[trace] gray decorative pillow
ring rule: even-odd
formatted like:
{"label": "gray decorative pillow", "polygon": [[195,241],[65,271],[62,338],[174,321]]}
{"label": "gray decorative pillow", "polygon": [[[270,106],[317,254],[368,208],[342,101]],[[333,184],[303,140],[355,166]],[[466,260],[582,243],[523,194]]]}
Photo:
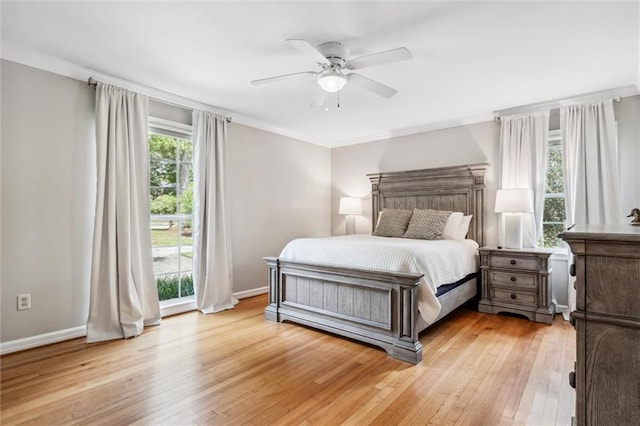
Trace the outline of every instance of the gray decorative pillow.
{"label": "gray decorative pillow", "polygon": [[434,240],[441,239],[443,231],[448,219],[452,212],[450,211],[443,211],[428,209],[422,210],[414,209],[414,211],[407,229],[403,237],[405,238]]}
{"label": "gray decorative pillow", "polygon": [[392,237],[403,237],[413,213],[411,210],[397,209],[390,209],[384,208],[380,214],[376,228],[373,235],[377,236]]}

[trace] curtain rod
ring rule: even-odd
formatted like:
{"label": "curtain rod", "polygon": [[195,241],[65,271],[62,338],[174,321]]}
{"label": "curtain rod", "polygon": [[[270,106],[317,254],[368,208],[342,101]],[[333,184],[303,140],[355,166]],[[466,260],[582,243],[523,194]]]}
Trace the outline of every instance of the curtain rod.
{"label": "curtain rod", "polygon": [[[133,91],[139,91],[155,100],[163,103],[193,110],[195,109],[199,109],[225,116],[227,123],[232,123],[232,117],[222,112],[216,110],[205,104],[201,104],[173,94],[144,86],[136,85]],[[92,77],[89,77],[87,83],[91,87],[95,89],[97,87],[98,81]],[[166,98],[163,98],[155,94],[160,93]],[[168,100],[167,98],[170,98],[178,100]],[[142,88],[142,90],[135,90],[138,88]]]}
{"label": "curtain rod", "polygon": [[571,97],[529,104],[501,110],[494,111],[494,120],[500,120],[501,117],[515,114],[533,112],[556,109],[577,104],[588,101],[595,101],[607,99],[611,99],[615,102],[621,102],[621,97],[633,96],[638,94],[638,88],[634,85],[630,85],[622,87],[608,90],[599,91]]}

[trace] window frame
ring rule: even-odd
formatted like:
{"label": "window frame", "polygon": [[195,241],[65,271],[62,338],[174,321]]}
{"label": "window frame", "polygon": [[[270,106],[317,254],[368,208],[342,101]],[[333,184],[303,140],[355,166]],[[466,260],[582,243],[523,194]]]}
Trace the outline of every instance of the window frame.
{"label": "window frame", "polygon": [[[193,152],[192,125],[190,125],[150,116],[148,123],[148,137],[154,134],[187,141],[192,144],[192,154]],[[162,317],[190,311],[196,310],[195,295],[191,295],[170,299],[160,301],[161,315]],[[176,214],[162,215],[156,215],[150,214],[150,221],[157,220],[175,220],[180,222],[185,221],[193,221],[193,214],[184,214],[177,211]],[[177,181],[175,190],[177,200],[175,209],[179,210],[179,197],[181,193],[180,186]],[[180,165],[185,162],[179,161],[178,154],[179,150],[177,148],[175,161],[176,165],[176,174],[179,175]],[[181,237],[181,233],[178,231],[178,245],[182,248]],[[178,271],[174,273],[181,277],[180,262],[178,262]],[[154,280],[156,280],[158,275],[154,272]],[[179,291],[181,291],[181,281],[179,281]],[[149,151],[149,165],[151,159]],[[148,190],[152,190],[151,184]],[[193,167],[193,156],[191,163]]]}
{"label": "window frame", "polygon": [[[566,194],[564,191],[560,193],[550,193],[546,192],[547,170],[545,166],[545,184],[543,198],[543,213],[542,218],[543,234],[542,243],[544,243],[544,225],[561,225],[564,227],[566,223],[566,206],[565,209],[565,220],[561,222],[553,221],[554,222],[544,221],[544,210],[547,199],[563,198],[566,204]],[[560,129],[549,131],[547,142],[546,160],[548,158],[551,148],[559,147],[561,149],[561,134]],[[549,247],[542,244],[542,247],[552,250],[558,253],[563,253],[567,250],[565,244],[561,242],[561,245]],[[564,157],[562,154],[562,160],[564,165]],[[563,191],[564,189],[564,181],[563,183]]]}

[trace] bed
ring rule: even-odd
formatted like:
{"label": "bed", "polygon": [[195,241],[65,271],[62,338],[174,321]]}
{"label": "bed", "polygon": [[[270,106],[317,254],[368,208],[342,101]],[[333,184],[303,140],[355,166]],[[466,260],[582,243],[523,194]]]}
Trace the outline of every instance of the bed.
{"label": "bed", "polygon": [[[419,287],[424,281],[424,273],[348,266],[320,261],[297,260],[283,257],[265,257],[269,272],[268,304],[265,310],[265,319],[272,321],[289,321],[329,332],[380,347],[394,358],[415,364],[422,360],[422,348],[418,333],[478,295],[478,268],[457,282],[440,288],[449,290],[437,296],[440,308],[432,321],[426,322],[419,311],[420,300]],[[488,163],[407,171],[367,174],[371,183],[372,217],[372,232],[378,222],[378,218],[383,209],[429,209],[462,212],[466,215],[472,215],[467,238],[482,246],[484,242],[484,177]]]}

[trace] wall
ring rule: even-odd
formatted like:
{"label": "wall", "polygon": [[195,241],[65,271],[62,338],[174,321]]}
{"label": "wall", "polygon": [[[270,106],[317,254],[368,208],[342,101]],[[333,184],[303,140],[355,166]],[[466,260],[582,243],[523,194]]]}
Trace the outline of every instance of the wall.
{"label": "wall", "polygon": [[[228,125],[230,209],[233,259],[234,292],[241,292],[263,287],[267,284],[264,256],[278,255],[287,242],[297,237],[326,236],[330,234],[330,178],[331,158],[329,149],[232,122]],[[150,116],[192,125],[192,114],[190,110],[157,102],[150,101]]]}
{"label": "wall", "polygon": [[[618,126],[619,161],[621,178],[621,191],[622,211],[625,216],[630,213],[631,209],[636,207],[640,208],[640,96],[623,98],[620,103],[614,103],[614,111]],[[630,219],[625,218],[625,223]]]}
{"label": "wall", "polygon": [[[0,187],[2,196],[0,210],[1,342],[84,326],[88,310],[89,275],[95,187],[95,166],[93,110],[94,92],[85,83],[3,60],[1,64],[1,108]],[[234,123],[229,125],[232,240],[234,267],[234,292],[246,291],[266,285],[266,273],[262,257],[277,254],[291,238],[344,233],[344,218],[337,213],[339,198],[345,195],[363,197],[363,215],[357,218],[357,233],[371,232],[369,183],[365,173],[423,168],[482,162],[497,163],[499,122],[482,123],[339,148],[331,150]],[[636,96],[614,104],[619,125],[620,162],[624,211],[640,206],[640,97]],[[493,211],[498,170],[492,166],[487,173],[486,245],[497,244],[496,217]],[[150,111],[164,118],[188,122],[191,114],[151,102]],[[32,293],[32,310],[17,312],[16,296],[22,293]]]}
{"label": "wall", "polygon": [[488,162],[492,165],[488,170],[485,179],[486,189],[485,232],[487,245],[497,245],[497,219],[491,208],[495,202],[495,194],[497,182],[497,171],[496,167],[498,152],[499,122],[487,122],[467,126],[463,126],[333,149],[331,170],[332,186],[332,234],[337,235],[344,234],[345,226],[345,218],[337,213],[340,196],[362,197],[363,203],[363,214],[356,218],[356,233],[371,233],[371,208],[370,183],[366,175],[367,173],[396,171]]}
{"label": "wall", "polygon": [[[331,222],[333,235],[340,235],[345,233],[345,217],[337,214],[339,199],[343,196],[361,197],[363,201],[363,214],[356,218],[356,233],[371,233],[371,207],[370,184],[366,174],[381,171],[396,171],[475,163],[487,161],[492,165],[486,176],[485,245],[497,245],[497,216],[493,211],[497,186],[497,168],[499,149],[499,122],[482,123],[338,148],[332,149],[332,165]],[[640,121],[640,95],[621,99],[621,103],[613,103],[618,125],[619,159],[621,177],[622,208],[625,215],[634,207],[640,207]],[[561,255],[553,255],[553,295],[562,306],[567,304],[567,259]],[[559,111],[551,112],[550,129],[559,128]]]}
{"label": "wall", "polygon": [[[94,92],[86,83],[7,61],[2,61],[1,195],[1,315],[0,342],[4,343],[52,333],[52,340],[81,333],[88,314],[90,259],[94,211],[96,174],[94,140]],[[330,150],[267,132],[232,123],[229,127],[230,197],[232,243],[234,266],[234,293],[267,286],[267,277],[263,256],[277,255],[288,241],[296,237],[330,235]],[[151,101],[150,112],[160,117],[190,123],[191,113]],[[31,292],[32,310],[16,311],[16,295]]]}
{"label": "wall", "polygon": [[297,237],[330,236],[330,177],[331,158],[329,149],[288,138],[253,128],[232,123],[229,127],[230,155],[230,208],[234,271],[234,291],[240,291],[265,286],[267,282],[267,273],[262,256],[278,255],[287,242]]}
{"label": "wall", "polygon": [[[88,287],[95,193],[94,92],[83,82],[63,77],[6,61],[2,61],[1,192],[2,196],[1,287],[1,323],[0,336],[2,342],[80,326],[86,322],[88,310]],[[31,293],[32,310],[16,311],[16,296],[22,293]]]}

